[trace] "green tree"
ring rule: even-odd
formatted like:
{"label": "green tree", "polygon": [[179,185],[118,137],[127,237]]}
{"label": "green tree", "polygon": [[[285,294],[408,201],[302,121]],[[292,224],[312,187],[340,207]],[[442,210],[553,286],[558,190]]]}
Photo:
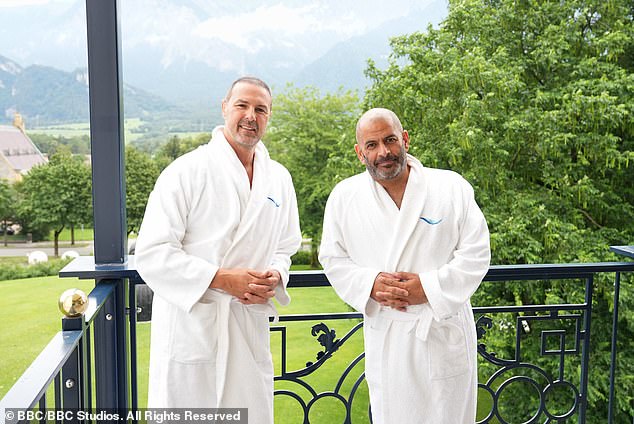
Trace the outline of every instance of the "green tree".
{"label": "green tree", "polygon": [[[430,166],[450,168],[462,173],[473,185],[490,227],[493,263],[504,264],[603,260],[612,258],[607,246],[614,244],[630,244],[634,236],[634,81],[631,55],[634,50],[633,6],[631,0],[574,0],[565,2],[500,0],[451,0],[448,17],[439,27],[392,40],[393,53],[389,69],[381,70],[371,63],[367,73],[374,83],[365,98],[366,106],[383,106],[395,110],[412,136],[412,152]],[[475,303],[488,304],[502,301],[521,304],[578,300],[578,290],[573,283],[558,285],[511,284],[485,286],[476,294]],[[593,321],[592,364],[605,364],[609,359],[609,319]],[[606,417],[606,388],[599,383],[589,393],[589,422],[602,422]],[[609,315],[612,291],[607,281],[600,280],[596,292],[596,310]],[[625,388],[618,397],[617,408],[630,416],[634,410],[631,393],[634,385],[631,378],[623,380]],[[633,317],[629,312],[623,319],[620,351],[632,351],[631,339],[622,334],[633,334]],[[590,381],[605,381],[603,368],[592,366]],[[634,369],[629,362],[618,370],[622,375],[632,375]]]}
{"label": "green tree", "polygon": [[66,137],[59,135],[51,135],[44,133],[30,133],[29,136],[34,143],[42,153],[52,156],[60,145],[64,146],[68,146],[73,154],[82,154],[86,155],[90,154],[90,140],[88,135]]}
{"label": "green tree", "polygon": [[19,193],[19,201],[18,206],[19,214],[27,224],[27,228],[33,228],[44,231],[52,228],[54,236],[54,254],[58,257],[59,249],[59,235],[65,227],[72,228],[77,225],[92,223],[91,173],[89,166],[84,163],[83,157],[72,156],[68,150],[58,149],[58,153],[52,156],[47,164],[37,166],[31,169],[18,187]]}
{"label": "green tree", "polygon": [[328,195],[337,182],[361,169],[354,153],[355,133],[355,124],[360,112],[360,105],[357,95],[351,92],[338,92],[334,94],[321,94],[315,87],[299,88],[289,85],[284,93],[277,95],[274,100],[272,117],[265,138],[265,143],[269,149],[272,157],[286,166],[292,176],[297,194],[301,228],[304,235],[311,238],[312,266],[318,266],[317,251],[320,242],[324,208]]}
{"label": "green tree", "polygon": [[156,160],[160,169],[164,169],[168,165],[177,158],[188,152],[193,150],[201,145],[209,142],[211,135],[208,133],[201,133],[192,137],[181,138],[177,136],[170,137],[168,141],[161,145],[156,154]]}
{"label": "green tree", "polygon": [[161,167],[163,168],[180,156],[186,152],[182,149],[181,140],[178,136],[172,136],[168,141],[159,148],[157,155],[160,161],[166,163]]}
{"label": "green tree", "polygon": [[211,133],[202,133],[181,139],[181,148],[184,154],[185,153],[193,150],[200,146],[209,142],[211,137]]}
{"label": "green tree", "polygon": [[127,146],[126,151],[126,202],[127,224],[127,231],[128,235],[132,232],[138,230],[142,221],[147,201],[160,172],[158,165],[146,154],[131,146]]}
{"label": "green tree", "polygon": [[4,242],[4,245],[7,246],[7,229],[8,221],[13,220],[15,213],[15,209],[14,207],[16,199],[16,194],[13,186],[6,180],[0,179],[0,221],[2,224],[2,230]]}
{"label": "green tree", "polygon": [[631,163],[634,158],[633,115],[634,74],[622,66],[620,59],[633,44],[631,2],[578,0],[564,3],[466,0],[451,3],[449,16],[439,29],[395,39],[392,44],[394,53],[391,67],[383,72],[371,65],[367,73],[375,82],[366,99],[367,105],[383,105],[395,109],[413,135],[413,152],[431,166],[452,168],[462,173],[475,185],[491,226],[496,263],[541,262],[596,258],[598,237],[601,251],[610,243],[626,244],[633,237],[634,174]]}

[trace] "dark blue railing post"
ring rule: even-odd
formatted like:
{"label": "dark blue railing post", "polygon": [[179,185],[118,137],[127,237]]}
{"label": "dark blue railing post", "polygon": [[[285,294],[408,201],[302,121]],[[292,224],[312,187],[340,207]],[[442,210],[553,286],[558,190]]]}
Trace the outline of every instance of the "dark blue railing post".
{"label": "dark blue railing post", "polygon": [[129,408],[128,391],[128,368],[127,353],[126,310],[124,305],[126,304],[127,280],[117,280],[113,295],[107,299],[102,309],[94,321],[95,332],[94,337],[96,385],[96,404],[98,410],[111,409],[125,409]]}
{"label": "dark blue railing post", "polygon": [[584,315],[583,338],[583,342],[581,366],[580,397],[580,402],[578,422],[581,424],[586,424],[586,415],[588,388],[590,349],[591,322],[592,316],[592,306],[594,282],[594,274],[586,278],[585,302],[586,308]]}
{"label": "dark blue railing post", "polygon": [[615,276],[614,298],[613,302],[614,306],[612,322],[611,350],[610,373],[609,399],[608,406],[608,424],[613,424],[613,407],[615,387],[615,376],[617,353],[617,345],[618,335],[617,337],[618,325],[619,299],[620,293],[620,272],[617,272]]}
{"label": "dark blue railing post", "polygon": [[[127,230],[125,200],[125,150],[123,124],[122,78],[121,49],[118,0],[86,0],[88,55],[93,200],[95,269],[108,269],[127,263]],[[97,409],[127,409],[129,405],[129,377],[127,317],[127,279],[117,279],[115,292],[95,321],[95,372]]]}
{"label": "dark blue railing post", "polygon": [[[621,273],[616,271],[614,289],[612,327],[611,348],[610,377],[608,412],[608,424],[612,424],[614,421],[614,408],[615,386],[616,373],[618,330],[619,306]],[[610,250],[616,254],[623,255],[630,258],[634,258],[634,246],[611,246]],[[634,424],[634,416],[633,418],[633,424]]]}
{"label": "dark blue railing post", "polygon": [[143,280],[140,278],[132,278],[128,280],[129,284],[128,285],[129,329],[130,333],[130,360],[131,402],[130,406],[132,411],[136,411],[138,408],[138,387],[137,358],[136,328],[137,322],[137,312],[136,289],[136,284],[144,284]]}
{"label": "dark blue railing post", "polygon": [[[86,402],[88,398],[87,393],[87,367],[86,363],[87,353],[87,344],[82,337],[68,359],[62,368],[61,377],[61,397],[63,410],[75,410],[87,408]],[[62,331],[79,331],[86,332],[86,325],[83,316],[72,318],[62,318]]]}
{"label": "dark blue railing post", "polygon": [[125,203],[125,169],[124,165],[125,151],[123,121],[120,40],[119,33],[118,0],[86,0],[87,22],[90,116],[91,158],[93,199],[95,261],[96,265],[119,264],[126,262],[127,250],[127,229]]}

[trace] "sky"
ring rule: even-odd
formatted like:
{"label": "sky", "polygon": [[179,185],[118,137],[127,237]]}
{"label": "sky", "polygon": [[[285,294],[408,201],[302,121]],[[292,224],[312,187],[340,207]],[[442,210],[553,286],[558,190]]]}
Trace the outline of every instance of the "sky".
{"label": "sky", "polygon": [[23,0],[25,1],[19,0],[0,0],[0,7],[7,7],[5,8],[13,7],[29,5],[35,4],[35,5],[39,4],[43,4],[47,2],[47,0]]}
{"label": "sky", "polygon": [[[447,12],[448,0],[241,0],[119,0],[123,77],[126,83],[173,102],[196,100],[204,93],[217,97],[210,82],[229,80],[238,75],[252,74],[260,76],[274,85],[282,87],[291,82],[301,85],[314,84],[325,90],[335,90],[340,86],[357,89],[367,82],[363,74],[368,58],[385,67],[391,50],[388,41],[391,37],[425,29],[430,22],[438,23]],[[40,65],[67,72],[83,71],[87,67],[86,0],[0,0],[0,54],[23,68]]]}
{"label": "sky", "polygon": [[[243,51],[251,54],[263,51],[272,46],[279,46],[297,50],[297,54],[314,54],[318,56],[335,43],[360,35],[392,19],[406,15],[411,8],[421,8],[435,0],[243,0],[236,2],[201,0],[124,0],[120,3],[123,50],[145,45],[163,50],[163,65],[167,66],[178,57],[185,60],[213,61],[219,51],[223,57],[230,57],[231,49]],[[85,54],[65,53],[62,48],[85,50],[85,0],[0,0],[0,52],[24,66],[36,63],[58,67],[66,63],[66,71],[85,65]],[[239,61],[234,60],[215,65],[221,67],[240,67]],[[51,44],[50,53],[45,52],[42,44]],[[60,54],[68,56],[55,63]]]}

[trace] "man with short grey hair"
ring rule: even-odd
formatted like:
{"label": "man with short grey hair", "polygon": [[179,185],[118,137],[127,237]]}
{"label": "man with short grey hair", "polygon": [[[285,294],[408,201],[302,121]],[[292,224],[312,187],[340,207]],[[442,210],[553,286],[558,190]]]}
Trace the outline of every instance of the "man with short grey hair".
{"label": "man with short grey hair", "polygon": [[248,423],[273,423],[273,369],[269,345],[269,317],[277,314],[271,300],[274,296],[283,306],[290,301],[285,288],[288,281],[290,256],[296,252],[301,242],[296,199],[290,174],[283,166],[271,159],[261,139],[265,132],[272,106],[271,90],[261,79],[246,77],[234,81],[221,105],[225,124],[214,129],[209,143],[177,159],[164,170],[151,193],[136,244],[136,263],[140,275],[154,292],[152,322],[148,408],[248,408]]}

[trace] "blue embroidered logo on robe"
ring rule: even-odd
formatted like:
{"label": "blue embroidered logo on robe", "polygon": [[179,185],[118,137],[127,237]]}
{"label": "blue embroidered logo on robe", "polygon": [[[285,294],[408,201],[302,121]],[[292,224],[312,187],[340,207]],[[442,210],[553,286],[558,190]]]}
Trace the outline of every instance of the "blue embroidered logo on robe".
{"label": "blue embroidered logo on robe", "polygon": [[428,224],[432,225],[436,225],[440,223],[443,219],[434,220],[434,219],[423,217],[421,215],[420,219]]}
{"label": "blue embroidered logo on robe", "polygon": [[271,201],[275,206],[279,208],[281,204],[276,202],[273,198],[269,196],[269,197],[266,198]]}

